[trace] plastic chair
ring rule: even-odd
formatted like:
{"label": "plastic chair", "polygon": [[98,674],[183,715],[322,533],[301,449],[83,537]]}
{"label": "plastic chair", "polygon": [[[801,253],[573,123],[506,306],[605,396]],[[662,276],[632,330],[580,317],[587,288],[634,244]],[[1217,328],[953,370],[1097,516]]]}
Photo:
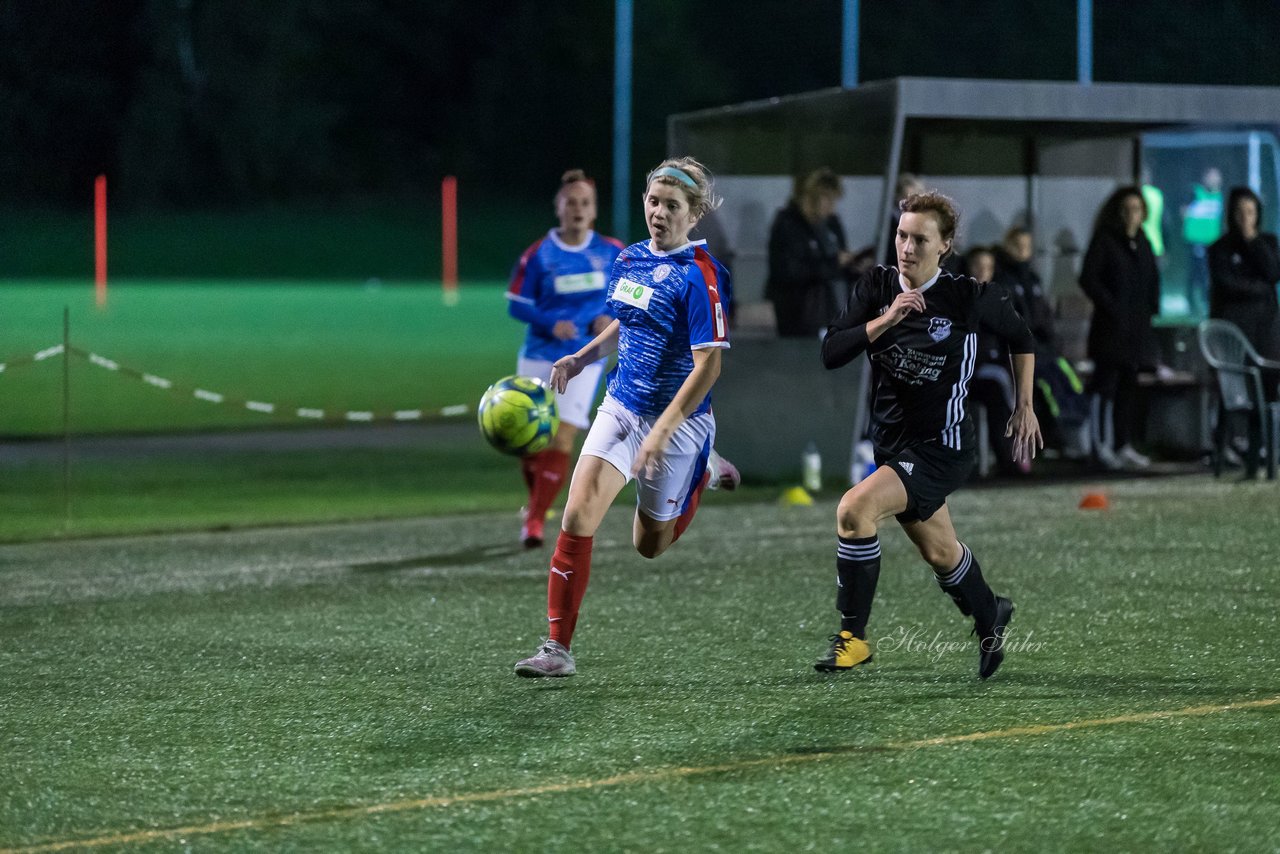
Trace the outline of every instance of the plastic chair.
{"label": "plastic chair", "polygon": [[1205,360],[1215,372],[1220,398],[1220,419],[1214,434],[1213,470],[1215,477],[1220,476],[1227,438],[1224,420],[1229,414],[1244,413],[1257,424],[1258,432],[1251,436],[1251,465],[1256,465],[1258,439],[1266,442],[1267,479],[1276,479],[1276,458],[1280,448],[1280,402],[1267,402],[1264,392],[1264,371],[1271,372],[1270,381],[1275,382],[1280,373],[1280,363],[1260,356],[1239,328],[1228,321],[1209,319],[1201,322],[1198,328],[1199,345]]}

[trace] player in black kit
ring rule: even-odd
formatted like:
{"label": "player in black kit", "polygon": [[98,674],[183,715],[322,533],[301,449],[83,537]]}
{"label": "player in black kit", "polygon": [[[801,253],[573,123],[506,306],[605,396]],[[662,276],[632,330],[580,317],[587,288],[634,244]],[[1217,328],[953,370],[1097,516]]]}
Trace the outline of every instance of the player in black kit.
{"label": "player in black kit", "polygon": [[842,627],[814,668],[822,672],[843,671],[872,660],[866,629],[880,569],[879,523],[893,515],[935,573],[936,580],[965,616],[972,616],[979,641],[979,677],[988,679],[1003,662],[1005,631],[1014,610],[1011,600],[993,594],[969,548],[957,539],[945,499],[970,476],[976,457],[975,433],[968,409],[968,385],[974,373],[979,326],[1008,343],[1016,382],[1016,406],[1005,433],[1013,439],[1013,459],[1033,458],[1043,442],[1033,408],[1034,338],[1005,293],[940,269],[940,262],[952,249],[958,216],[951,199],[938,193],[917,193],[900,201],[901,218],[895,236],[898,268],[879,266],[865,273],[855,285],[845,310],[830,326],[821,348],[826,368],[841,368],[865,351],[872,363],[872,438],[878,469],[843,495],[837,510],[837,603]]}

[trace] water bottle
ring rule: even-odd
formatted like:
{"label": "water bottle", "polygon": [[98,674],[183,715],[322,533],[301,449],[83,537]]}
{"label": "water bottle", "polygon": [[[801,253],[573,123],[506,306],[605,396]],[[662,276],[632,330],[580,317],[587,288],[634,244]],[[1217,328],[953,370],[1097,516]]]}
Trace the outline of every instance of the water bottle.
{"label": "water bottle", "polygon": [[874,459],[874,448],[871,442],[867,440],[861,440],[855,444],[854,457],[851,467],[851,484],[857,484],[875,471],[876,467]]}
{"label": "water bottle", "polygon": [[821,456],[814,442],[810,441],[805,448],[802,457],[802,474],[803,486],[810,492],[820,491],[822,486],[822,463]]}

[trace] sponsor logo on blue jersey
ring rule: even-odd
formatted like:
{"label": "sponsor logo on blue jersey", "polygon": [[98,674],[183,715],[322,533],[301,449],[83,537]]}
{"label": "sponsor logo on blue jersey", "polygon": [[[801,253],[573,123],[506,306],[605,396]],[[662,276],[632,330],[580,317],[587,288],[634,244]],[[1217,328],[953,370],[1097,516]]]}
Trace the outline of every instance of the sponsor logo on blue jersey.
{"label": "sponsor logo on blue jersey", "polygon": [[604,273],[597,270],[587,273],[579,273],[556,276],[553,284],[554,292],[561,295],[583,293],[595,291],[603,291],[606,284]]}
{"label": "sponsor logo on blue jersey", "polygon": [[650,301],[654,292],[653,288],[649,288],[624,278],[619,283],[614,292],[614,299],[643,310],[648,311]]}

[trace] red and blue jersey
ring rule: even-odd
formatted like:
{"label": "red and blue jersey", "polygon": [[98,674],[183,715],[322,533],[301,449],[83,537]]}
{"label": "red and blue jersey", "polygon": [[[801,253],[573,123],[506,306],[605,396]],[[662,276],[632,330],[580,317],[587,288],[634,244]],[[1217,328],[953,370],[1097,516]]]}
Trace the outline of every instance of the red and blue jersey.
{"label": "red and blue jersey", "polygon": [[[592,320],[603,314],[609,314],[605,304],[606,285],[615,259],[624,247],[620,241],[591,231],[583,243],[574,247],[565,244],[553,229],[523,252],[513,274],[506,294],[510,315],[528,325],[528,331],[520,355],[526,358],[553,362],[561,357],[575,353],[594,338],[591,328]],[[570,320],[578,328],[578,338],[558,340],[552,333],[553,326],[560,320]]]}
{"label": "red and blue jersey", "polygon": [[[609,285],[608,309],[620,322],[617,364],[608,379],[608,393],[635,414],[655,418],[666,409],[693,368],[692,350],[711,347],[729,347],[728,318],[731,295],[730,273],[705,249],[705,241],[695,241],[670,252],[655,250],[648,241],[627,246],[615,263]],[[700,403],[694,414],[710,411],[710,393]]]}

